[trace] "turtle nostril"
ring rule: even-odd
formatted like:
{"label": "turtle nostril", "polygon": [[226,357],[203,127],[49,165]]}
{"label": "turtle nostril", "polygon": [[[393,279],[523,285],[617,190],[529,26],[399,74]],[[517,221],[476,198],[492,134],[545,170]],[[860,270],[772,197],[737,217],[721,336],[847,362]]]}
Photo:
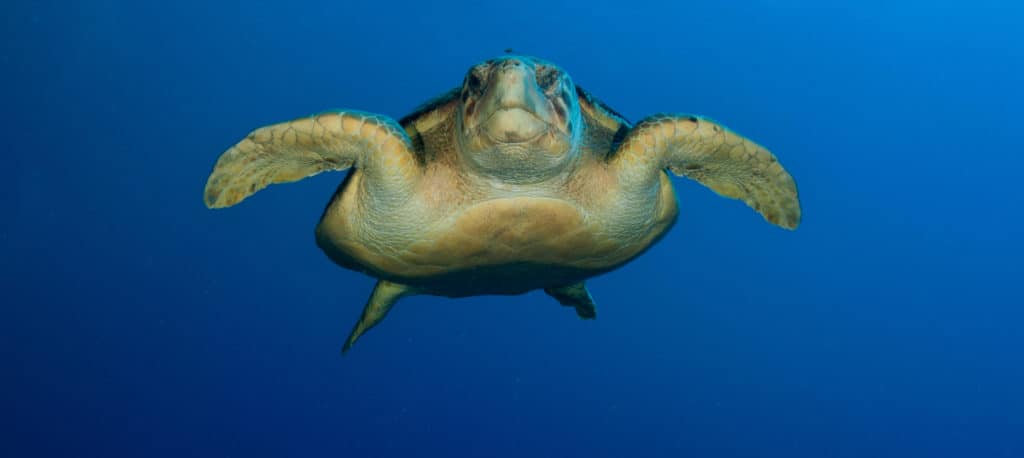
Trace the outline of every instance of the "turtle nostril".
{"label": "turtle nostril", "polygon": [[521,61],[518,59],[512,58],[504,61],[502,67],[505,68],[519,67],[523,65]]}

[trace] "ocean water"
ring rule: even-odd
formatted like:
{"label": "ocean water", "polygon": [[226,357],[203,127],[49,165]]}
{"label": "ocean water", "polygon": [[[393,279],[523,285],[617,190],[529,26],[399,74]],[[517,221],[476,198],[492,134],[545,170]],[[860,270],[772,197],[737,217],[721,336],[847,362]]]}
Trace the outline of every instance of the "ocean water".
{"label": "ocean water", "polygon": [[[425,2],[15,2],[6,6],[0,36],[5,186],[0,194],[0,349],[0,456],[405,457],[1024,457],[1024,295],[1021,291],[1024,123],[1024,8],[1011,1],[944,1],[535,2],[440,4]],[[211,212],[201,202],[205,180],[218,154],[256,127],[331,108],[354,108],[399,118],[422,102],[459,84],[467,68],[508,48],[556,62],[584,87],[633,121],[660,111],[704,114],[772,149],[799,184],[805,220],[795,233],[775,228],[740,203],[722,198],[693,182],[675,178],[681,217],[672,232],[639,260],[588,282],[599,308],[597,321],[584,321],[543,294],[457,299],[420,296],[405,299],[345,357],[338,352],[374,281],[333,265],[314,244],[312,230],[343,173],[326,174],[265,190],[234,208]]]}

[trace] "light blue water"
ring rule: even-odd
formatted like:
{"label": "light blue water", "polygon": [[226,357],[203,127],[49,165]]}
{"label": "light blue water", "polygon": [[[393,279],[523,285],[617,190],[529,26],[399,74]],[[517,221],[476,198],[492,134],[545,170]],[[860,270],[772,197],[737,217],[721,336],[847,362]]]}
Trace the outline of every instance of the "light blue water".
{"label": "light blue water", "polygon": [[[1024,296],[1020,289],[1024,195],[1021,190],[1024,51],[1022,7],[1013,2],[822,2],[818,1],[509,3],[434,6],[425,3],[109,2],[21,2],[8,6],[0,32],[5,186],[0,194],[1,345],[5,362],[0,383],[0,456],[256,456],[959,457],[1024,457]],[[328,174],[264,191],[229,211],[208,211],[200,199],[206,177],[218,154],[255,127],[339,106],[398,116],[459,83],[468,66],[510,48],[559,63],[581,85],[633,120],[662,110],[707,115],[771,148],[800,184],[805,223],[794,233],[772,227],[745,206],[678,178],[681,219],[672,232],[640,260],[590,282],[600,317],[585,323],[541,293],[510,297],[407,298],[344,359],[337,353],[373,284],[371,279],[336,267],[314,246],[312,228],[343,174]]]}

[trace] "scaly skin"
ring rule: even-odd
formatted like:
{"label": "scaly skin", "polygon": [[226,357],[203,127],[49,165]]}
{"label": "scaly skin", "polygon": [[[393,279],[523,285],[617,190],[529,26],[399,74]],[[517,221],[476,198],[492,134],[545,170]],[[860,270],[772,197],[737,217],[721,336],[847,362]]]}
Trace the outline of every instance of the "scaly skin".
{"label": "scaly skin", "polygon": [[574,84],[567,74],[548,62],[522,56],[504,56],[471,67],[460,89],[453,91],[398,123],[382,116],[350,111],[332,112],[258,129],[222,155],[207,184],[205,199],[209,207],[228,207],[270,184],[292,181],[327,170],[353,169],[327,207],[316,230],[316,242],[335,263],[381,279],[344,347],[347,351],[363,333],[381,321],[396,300],[415,293],[458,297],[485,294],[517,294],[540,288],[587,319],[595,316],[594,304],[583,282],[589,277],[615,269],[644,252],[670,229],[677,216],[675,195],[666,170],[694,179],[724,196],[741,199],[773,223],[792,230],[799,224],[800,211],[794,182],[769,151],[711,121],[697,117],[659,115],[643,121],[634,127]]}
{"label": "scaly skin", "polygon": [[625,189],[635,186],[645,187],[659,171],[667,168],[676,174],[694,179],[722,196],[742,200],[772,223],[787,229],[795,229],[799,224],[801,216],[795,181],[782,167],[773,154],[763,147],[707,119],[691,115],[655,115],[644,120],[631,130],[618,150],[612,163]]}
{"label": "scaly skin", "polygon": [[326,171],[347,169],[353,166],[372,177],[372,187],[383,195],[406,194],[420,176],[414,166],[415,160],[409,139],[398,124],[384,116],[350,110],[323,113],[308,117],[256,129],[222,155],[216,163],[205,187],[204,200],[208,208],[221,208],[233,206],[249,196],[271,184],[292,182]]}

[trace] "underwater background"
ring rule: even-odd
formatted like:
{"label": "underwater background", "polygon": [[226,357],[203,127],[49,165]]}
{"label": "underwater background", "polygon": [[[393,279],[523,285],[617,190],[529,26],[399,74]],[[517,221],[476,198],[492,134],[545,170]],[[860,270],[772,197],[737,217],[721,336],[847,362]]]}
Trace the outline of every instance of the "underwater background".
{"label": "underwater background", "polygon": [[[11,2],[0,20],[4,185],[0,198],[0,347],[5,360],[0,380],[0,456],[472,457],[1024,457],[1024,295],[1021,291],[1024,123],[1024,5],[1009,1],[466,2],[97,2]],[[795,233],[773,227],[740,202],[722,198],[695,183],[676,177],[681,219],[665,239],[627,267],[588,281],[598,305],[598,320],[586,322],[542,293],[457,300],[420,296],[405,299],[344,358],[338,352],[374,283],[369,277],[334,266],[313,243],[313,226],[344,173],[322,174],[298,183],[270,187],[232,209],[212,211],[202,205],[202,188],[217,156],[254,128],[332,108],[355,108],[399,118],[426,100],[459,84],[467,68],[508,48],[556,62],[585,88],[633,121],[657,112],[690,112],[708,116],[770,148],[798,181],[805,219]]]}

